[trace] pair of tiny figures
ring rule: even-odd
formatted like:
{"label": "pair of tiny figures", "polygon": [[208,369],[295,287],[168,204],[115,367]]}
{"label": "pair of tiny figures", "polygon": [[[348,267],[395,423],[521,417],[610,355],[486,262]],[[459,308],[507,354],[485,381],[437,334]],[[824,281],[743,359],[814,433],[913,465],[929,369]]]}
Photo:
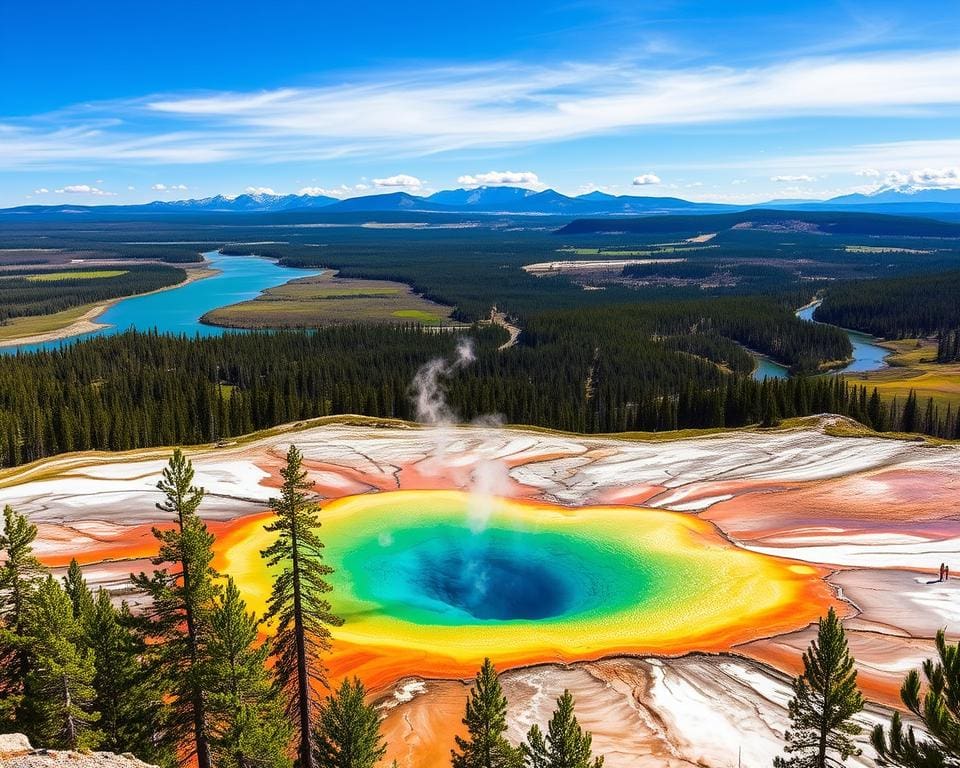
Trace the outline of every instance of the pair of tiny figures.
{"label": "pair of tiny figures", "polygon": [[941,563],[939,572],[940,576],[939,581],[942,582],[948,580],[950,576],[950,569],[948,565]]}

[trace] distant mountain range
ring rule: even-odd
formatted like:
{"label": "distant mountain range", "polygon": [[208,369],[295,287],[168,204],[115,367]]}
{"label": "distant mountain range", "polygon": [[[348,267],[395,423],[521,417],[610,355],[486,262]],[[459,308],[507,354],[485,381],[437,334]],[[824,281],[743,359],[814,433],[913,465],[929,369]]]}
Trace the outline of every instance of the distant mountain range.
{"label": "distant mountain range", "polygon": [[363,196],[345,199],[314,195],[243,194],[236,197],[218,196],[176,201],[155,201],[148,204],[83,206],[73,205],[34,205],[0,209],[0,215],[23,214],[74,214],[91,213],[115,216],[151,214],[168,215],[199,213],[261,213],[318,210],[328,213],[351,212],[407,212],[587,216],[620,216],[723,213],[762,208],[789,210],[834,210],[848,207],[868,212],[921,214],[960,213],[960,189],[905,191],[887,190],[869,195],[850,194],[823,201],[778,199],[751,205],[739,205],[693,202],[674,197],[612,195],[598,191],[572,197],[549,189],[539,192],[517,187],[482,187],[441,191],[427,196],[418,196],[403,192]]}

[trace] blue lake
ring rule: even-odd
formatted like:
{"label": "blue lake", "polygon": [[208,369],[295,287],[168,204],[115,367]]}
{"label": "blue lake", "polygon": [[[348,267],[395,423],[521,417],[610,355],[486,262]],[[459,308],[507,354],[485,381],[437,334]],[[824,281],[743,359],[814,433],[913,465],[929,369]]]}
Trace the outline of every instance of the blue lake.
{"label": "blue lake", "polygon": [[[885,357],[891,352],[876,344],[876,339],[860,332],[843,329],[847,334],[853,348],[853,360],[846,366],[832,370],[831,373],[848,373],[872,371],[885,367]],[[789,374],[788,368],[764,356],[755,354],[758,365],[753,374],[755,379],[760,380],[767,378],[787,378]],[[810,322],[817,322],[812,318],[818,304],[816,303],[798,310],[796,314],[798,318]]]}
{"label": "blue lake", "polygon": [[779,363],[764,355],[753,353],[757,366],[754,371],[753,375],[754,379],[761,381],[766,378],[781,379],[789,377],[789,371],[787,367]]}
{"label": "blue lake", "polygon": [[228,256],[215,251],[205,253],[206,266],[218,270],[214,275],[173,288],[121,300],[101,314],[95,321],[109,326],[84,335],[37,344],[0,348],[0,353],[54,349],[77,340],[119,333],[132,329],[143,331],[156,330],[163,333],[208,336],[217,335],[233,330],[201,323],[200,318],[207,312],[220,307],[254,298],[266,289],[281,285],[293,279],[321,274],[322,270],[304,270],[282,266],[272,260],[251,256]]}

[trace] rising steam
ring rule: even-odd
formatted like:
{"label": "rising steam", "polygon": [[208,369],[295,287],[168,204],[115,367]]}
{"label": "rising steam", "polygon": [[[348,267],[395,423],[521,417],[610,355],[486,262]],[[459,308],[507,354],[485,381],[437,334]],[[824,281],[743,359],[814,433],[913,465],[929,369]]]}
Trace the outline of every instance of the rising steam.
{"label": "rising steam", "polygon": [[[421,463],[421,470],[428,474],[439,474],[449,471],[449,448],[454,438],[452,427],[458,422],[457,415],[447,401],[444,383],[453,374],[474,362],[475,356],[472,340],[463,338],[457,345],[455,356],[452,360],[439,358],[430,361],[418,370],[411,387],[418,421],[431,427],[434,445],[429,457]],[[507,494],[510,490],[509,469],[491,446],[482,445],[472,454],[468,465],[462,465],[463,474],[462,481],[469,491],[468,526],[477,535],[486,528],[492,511],[494,497]],[[475,424],[489,428],[497,428],[502,424],[499,416],[486,416],[476,420]],[[463,462],[463,457],[458,455],[456,462]]]}
{"label": "rising steam", "polygon": [[452,362],[441,358],[435,358],[424,365],[417,371],[412,384],[417,420],[422,423],[430,425],[453,425],[457,420],[456,415],[447,402],[443,385],[443,381],[459,370],[473,362],[475,358],[472,340],[468,338],[459,340],[456,349],[456,357]]}

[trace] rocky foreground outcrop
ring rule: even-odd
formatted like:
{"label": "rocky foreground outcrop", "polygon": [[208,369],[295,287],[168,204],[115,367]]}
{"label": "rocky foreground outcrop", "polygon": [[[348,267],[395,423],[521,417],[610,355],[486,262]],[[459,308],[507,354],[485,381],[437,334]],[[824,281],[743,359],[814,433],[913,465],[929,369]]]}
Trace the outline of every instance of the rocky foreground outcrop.
{"label": "rocky foreground outcrop", "polygon": [[0,765],[4,768],[157,768],[128,754],[119,755],[109,752],[82,752],[40,749],[33,748],[25,735],[17,733],[13,734],[0,734]]}

